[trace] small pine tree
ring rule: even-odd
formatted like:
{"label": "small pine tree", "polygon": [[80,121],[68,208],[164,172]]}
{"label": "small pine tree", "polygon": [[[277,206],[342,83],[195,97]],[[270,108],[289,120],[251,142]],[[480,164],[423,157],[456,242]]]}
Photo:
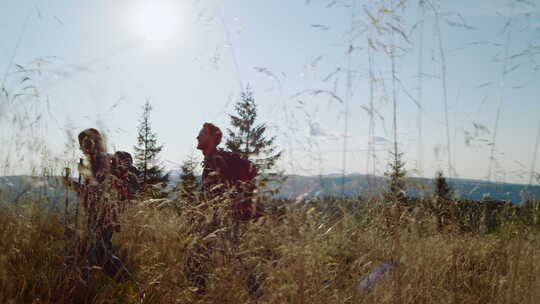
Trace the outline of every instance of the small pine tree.
{"label": "small pine tree", "polygon": [[434,180],[435,192],[435,196],[440,199],[449,200],[452,198],[453,193],[453,189],[451,189],[446,180],[441,169],[440,171],[437,171],[436,176]]}
{"label": "small pine tree", "polygon": [[198,192],[200,188],[200,185],[196,177],[196,169],[198,165],[196,160],[192,154],[181,164],[181,172],[180,176],[181,180],[179,185],[177,189],[179,196],[184,202],[190,203],[194,201]]}
{"label": "small pine tree", "polygon": [[[168,175],[163,173],[164,169],[159,159],[159,154],[162,150],[163,146],[158,144],[157,137],[155,133],[151,131],[150,114],[152,107],[147,99],[143,107],[143,112],[139,123],[137,141],[137,145],[134,146],[135,154],[135,167],[141,172],[140,179],[140,184],[143,192],[150,193],[154,196],[156,196],[156,185],[163,189],[168,181]],[[162,197],[162,194],[157,195]]]}
{"label": "small pine tree", "polygon": [[389,165],[389,169],[385,174],[389,179],[389,185],[385,198],[390,201],[396,203],[403,204],[407,203],[406,188],[406,178],[407,172],[404,168],[405,164],[402,160],[402,153],[396,152],[391,152],[392,160]]}
{"label": "small pine tree", "polygon": [[[276,152],[276,148],[274,145],[275,137],[266,137],[267,126],[264,124],[257,124],[257,107],[253,92],[249,86],[242,92],[240,101],[235,106],[236,115],[229,115],[231,121],[232,129],[227,129],[228,136],[225,143],[227,149],[238,154],[245,159],[253,161],[260,173],[259,183],[263,186],[272,181],[279,185],[285,180],[282,173],[272,171],[276,163],[281,157],[281,152]],[[277,187],[274,191],[278,191]]]}
{"label": "small pine tree", "polygon": [[438,170],[435,177],[433,181],[435,188],[433,200],[434,204],[433,210],[437,219],[437,226],[439,231],[442,231],[444,226],[448,223],[453,213],[452,206],[451,201],[452,203],[453,190],[448,184],[443,174],[442,170]]}

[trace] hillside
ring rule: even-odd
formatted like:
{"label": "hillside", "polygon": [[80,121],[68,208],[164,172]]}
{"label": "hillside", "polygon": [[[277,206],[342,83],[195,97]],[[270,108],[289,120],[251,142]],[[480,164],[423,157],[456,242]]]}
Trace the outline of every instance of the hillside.
{"label": "hillside", "polygon": [[[356,174],[346,175],[344,180],[339,174],[328,174],[330,175],[312,176],[289,175],[278,196],[291,198],[321,196],[358,196],[367,197],[378,194],[384,189],[386,181],[385,177]],[[520,184],[498,183],[468,179],[449,179],[448,183],[455,191],[458,198],[478,200],[487,197],[497,200],[506,200],[516,203],[522,202],[525,194],[531,197],[540,198],[540,185],[530,186]],[[46,197],[49,207],[56,207],[57,198],[65,199],[66,193],[59,178],[53,177],[5,176],[0,178],[0,199],[9,202],[16,202],[25,196],[40,197]],[[407,193],[413,197],[429,195],[432,190],[432,180],[427,178],[409,178]],[[171,191],[180,181],[180,173],[177,169],[169,172],[169,184],[166,190]],[[68,194],[68,200],[73,199],[73,194]],[[341,186],[344,181],[344,187]]]}
{"label": "hillside", "polygon": [[[318,196],[360,196],[365,197],[378,194],[383,190],[386,184],[386,177],[358,174],[352,174],[346,175],[344,179],[340,174],[327,174],[329,175],[313,176],[289,175],[280,192],[279,197],[296,197],[303,196],[307,197]],[[528,185],[507,183],[497,183],[480,180],[455,178],[447,180],[449,184],[455,191],[457,197],[461,198],[477,200],[487,197],[498,200],[507,200],[516,203],[521,202],[524,194],[528,192],[531,197],[540,198],[540,186],[536,185],[529,187]],[[432,192],[432,179],[411,177],[409,180],[407,191],[409,195],[417,197],[427,195]],[[179,171],[174,170],[170,172],[170,183],[168,188],[171,189],[180,181],[180,176]],[[344,180],[344,188],[342,185]]]}

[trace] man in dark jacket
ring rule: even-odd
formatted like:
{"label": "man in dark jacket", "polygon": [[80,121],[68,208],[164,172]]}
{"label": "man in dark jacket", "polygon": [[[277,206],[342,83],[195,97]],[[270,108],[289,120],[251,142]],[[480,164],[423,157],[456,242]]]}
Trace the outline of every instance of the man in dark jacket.
{"label": "man in dark jacket", "polygon": [[252,197],[255,187],[253,181],[257,174],[257,170],[253,163],[245,159],[234,153],[222,150],[217,148],[221,141],[222,133],[218,127],[210,123],[205,123],[202,128],[197,137],[198,142],[197,149],[201,150],[204,156],[203,169],[203,189],[204,193],[208,199],[213,199],[226,193],[231,190],[233,194],[232,201],[233,199],[232,214],[234,219],[239,220],[246,220],[252,217],[254,210],[252,201]]}
{"label": "man in dark jacket", "polygon": [[[240,222],[251,219],[254,214],[254,209],[252,198],[255,187],[253,181],[257,174],[257,168],[248,160],[242,159],[239,155],[216,148],[221,143],[222,133],[218,127],[210,123],[205,123],[197,136],[198,143],[197,149],[201,150],[204,156],[203,167],[203,190],[205,198],[210,205],[219,206],[222,202],[230,201],[232,205],[225,206],[232,216],[234,225],[227,230],[231,232],[227,237],[236,247],[239,241],[239,230]],[[197,288],[198,293],[206,293],[210,258],[210,251],[217,245],[211,238],[210,241],[202,241],[193,248],[193,254],[188,256],[187,263],[187,277]],[[252,294],[256,295],[260,294],[258,281],[253,271],[244,262],[240,256],[235,257],[244,272],[248,291]],[[210,212],[212,220],[199,227],[197,232],[203,240],[208,234],[213,233],[223,226],[224,222],[220,221],[213,208],[209,208],[206,212]]]}

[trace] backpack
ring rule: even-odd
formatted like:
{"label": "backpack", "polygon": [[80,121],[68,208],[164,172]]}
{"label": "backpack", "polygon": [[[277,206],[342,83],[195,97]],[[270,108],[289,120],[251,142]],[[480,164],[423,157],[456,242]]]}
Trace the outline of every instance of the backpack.
{"label": "backpack", "polygon": [[252,201],[252,195],[256,185],[252,182],[257,175],[257,169],[251,161],[243,158],[238,154],[230,151],[218,150],[217,154],[213,158],[213,162],[214,170],[218,168],[222,182],[227,182],[236,188],[237,192],[237,199],[235,202],[233,209],[233,217],[238,220],[248,220],[253,218],[254,213]]}
{"label": "backpack", "polygon": [[229,151],[219,150],[217,157],[222,163],[222,177],[227,180],[233,182],[240,181],[245,182],[249,182],[253,180],[257,175],[257,169],[255,165],[250,161],[241,157],[238,153],[231,152]]}

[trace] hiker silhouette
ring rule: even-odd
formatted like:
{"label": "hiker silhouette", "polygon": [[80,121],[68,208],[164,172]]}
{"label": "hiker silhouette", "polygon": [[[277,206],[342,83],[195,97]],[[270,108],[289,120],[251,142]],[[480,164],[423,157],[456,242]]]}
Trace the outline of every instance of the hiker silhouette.
{"label": "hiker silhouette", "polygon": [[[197,149],[201,150],[204,156],[202,181],[203,185],[203,194],[207,204],[206,215],[210,220],[202,222],[195,232],[198,238],[186,260],[187,278],[197,289],[197,293],[202,294],[206,293],[211,261],[211,253],[223,240],[230,243],[235,262],[245,277],[246,287],[250,294],[257,297],[261,295],[260,283],[251,266],[243,260],[238,251],[242,223],[254,217],[254,208],[252,198],[255,187],[253,181],[257,174],[257,169],[250,161],[242,158],[239,155],[216,148],[221,143],[222,133],[218,127],[210,123],[205,123],[197,136]],[[221,215],[218,211],[223,206],[232,219],[232,223]],[[206,237],[212,233],[220,235],[219,239]]]}
{"label": "hiker silhouette", "polygon": [[251,161],[244,159],[238,154],[217,148],[221,141],[222,133],[218,127],[210,123],[205,123],[199,133],[197,137],[198,142],[197,149],[201,150],[204,156],[203,167],[203,192],[207,199],[212,199],[221,196],[229,190],[233,190],[233,206],[231,206],[232,215],[235,220],[249,220],[254,214],[254,208],[252,198],[255,189],[254,180],[257,175],[257,169]]}
{"label": "hiker silhouette", "polygon": [[80,148],[86,159],[86,163],[79,163],[78,171],[83,178],[83,182],[77,182],[68,177],[64,177],[64,185],[76,193],[81,204],[82,213],[86,215],[83,234],[77,239],[73,256],[77,265],[89,268],[94,265],[102,267],[107,274],[112,277],[117,275],[119,271],[123,266],[112,253],[112,233],[121,231],[117,216],[117,208],[116,203],[120,196],[115,186],[116,177],[111,173],[112,157],[107,153],[102,135],[95,128],[90,128],[81,132],[78,136]]}
{"label": "hiker silhouette", "polygon": [[140,190],[140,186],[138,180],[140,172],[137,168],[133,166],[133,159],[130,153],[123,151],[116,151],[111,157],[111,174],[115,177],[114,184],[118,195],[118,199],[121,201],[127,200],[135,198],[135,196]]}

